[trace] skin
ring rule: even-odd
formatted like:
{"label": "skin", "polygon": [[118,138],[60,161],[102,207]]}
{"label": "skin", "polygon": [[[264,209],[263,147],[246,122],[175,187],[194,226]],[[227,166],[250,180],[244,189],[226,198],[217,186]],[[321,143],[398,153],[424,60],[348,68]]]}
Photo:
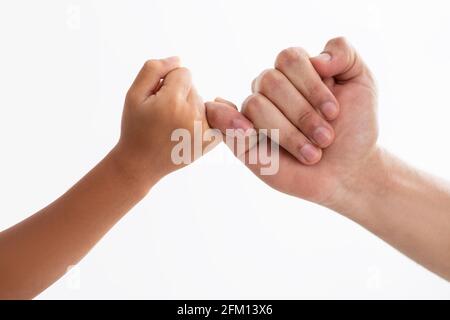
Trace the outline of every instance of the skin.
{"label": "skin", "polygon": [[194,121],[200,121],[204,129],[208,128],[205,113],[205,106],[193,87],[189,70],[180,67],[178,58],[147,61],[139,73],[127,94],[123,114],[121,136],[119,142],[103,160],[67,192],[51,204],[22,222],[0,233],[0,299],[29,299],[34,297],[62,276],[69,267],[78,263],[99,240],[137,203],[146,195],[155,183],[168,174],[185,165],[174,165],[171,159],[171,151],[174,144],[170,139],[170,135],[174,129],[183,128],[192,133]]}
{"label": "skin", "polygon": [[[228,128],[239,129],[280,129],[280,147],[279,170],[275,175],[260,175],[261,164],[248,164],[248,158],[238,154],[259,178],[272,187],[282,192],[323,205],[353,220],[384,240],[420,264],[450,281],[450,185],[413,168],[394,157],[377,144],[378,131],[376,114],[377,104],[377,91],[372,75],[358,54],[343,37],[329,40],[322,55],[312,58],[301,48],[290,48],[283,51],[277,57],[274,68],[264,72],[252,84],[252,95],[244,102],[241,113],[231,102],[222,99],[206,103],[209,125],[224,132]],[[299,132],[313,141],[311,134],[322,120],[316,118],[324,101],[331,101],[329,92],[337,99],[339,115],[334,114],[331,123],[334,142],[324,149],[318,151],[313,161],[305,161],[300,151],[306,142]],[[305,116],[305,101],[318,112],[308,111]],[[317,84],[319,78],[329,91]]]}
{"label": "skin", "polygon": [[[161,178],[186,164],[175,165],[171,158],[171,152],[176,143],[169,138],[174,130],[184,128],[194,137],[194,123],[199,122],[204,132],[209,128],[209,124],[223,131],[228,128],[265,128],[280,129],[280,170],[276,175],[259,177],[278,190],[324,205],[354,220],[381,237],[423,265],[446,278],[450,279],[450,220],[448,212],[450,205],[449,187],[444,183],[408,167],[376,145],[377,136],[376,115],[376,91],[370,73],[354,50],[342,38],[329,41],[325,50],[329,54],[310,59],[304,50],[292,47],[279,54],[274,69],[265,70],[252,84],[253,94],[245,101],[242,113],[230,102],[219,98],[205,106],[193,87],[189,71],[181,67],[177,58],[147,61],[126,95],[120,140],[107,156],[83,178],[55,202],[18,224],[0,233],[0,299],[28,299],[34,297],[62,276],[68,268],[81,260],[88,252],[136,203],[140,201]],[[209,150],[216,144],[215,140],[211,143],[203,141],[202,151]],[[261,164],[246,164],[258,175]]]}

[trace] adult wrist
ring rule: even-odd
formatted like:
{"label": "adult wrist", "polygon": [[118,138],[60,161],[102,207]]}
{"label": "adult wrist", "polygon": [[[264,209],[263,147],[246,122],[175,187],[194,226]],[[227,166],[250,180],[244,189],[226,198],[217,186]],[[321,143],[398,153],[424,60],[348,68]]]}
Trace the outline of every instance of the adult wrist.
{"label": "adult wrist", "polygon": [[328,207],[357,222],[361,222],[362,219],[368,219],[373,210],[372,209],[381,203],[385,197],[389,195],[394,185],[392,170],[392,156],[386,151],[380,147],[376,147],[366,159],[362,160],[360,165],[344,179],[340,183],[333,198]]}

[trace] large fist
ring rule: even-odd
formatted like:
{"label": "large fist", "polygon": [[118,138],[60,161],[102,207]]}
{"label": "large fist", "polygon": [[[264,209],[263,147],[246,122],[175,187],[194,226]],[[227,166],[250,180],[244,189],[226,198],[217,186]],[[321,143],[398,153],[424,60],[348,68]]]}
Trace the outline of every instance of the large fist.
{"label": "large fist", "polygon": [[226,103],[221,100],[207,103],[207,114],[210,125],[224,132],[228,128],[234,128],[279,129],[279,143],[281,147],[279,155],[279,171],[273,175],[260,175],[261,163],[253,164],[245,160],[250,169],[269,185],[283,192],[331,207],[337,206],[340,198],[345,197],[346,190],[364,182],[362,176],[368,176],[371,160],[377,156],[378,150],[376,146],[377,135],[376,112],[377,98],[375,85],[370,72],[354,49],[342,38],[337,38],[328,42],[323,53],[311,59],[302,48],[290,48],[282,51],[276,59],[275,68],[264,72],[252,84],[253,93],[244,103],[241,114],[231,103]]}

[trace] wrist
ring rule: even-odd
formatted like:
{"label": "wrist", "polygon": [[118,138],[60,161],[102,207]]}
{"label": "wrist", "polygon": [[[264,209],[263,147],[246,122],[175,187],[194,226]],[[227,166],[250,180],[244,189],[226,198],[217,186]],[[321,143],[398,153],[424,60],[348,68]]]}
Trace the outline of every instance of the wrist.
{"label": "wrist", "polygon": [[363,219],[369,218],[368,215],[374,210],[370,210],[386,198],[385,197],[391,193],[394,186],[394,180],[392,172],[392,156],[382,148],[376,147],[354,172],[341,181],[333,201],[329,206],[332,210],[336,211],[353,220],[359,222]]}
{"label": "wrist", "polygon": [[120,143],[113,148],[108,156],[111,160],[117,173],[126,183],[130,185],[135,192],[143,198],[150,190],[165,174],[160,173],[158,169],[154,167],[150,161],[146,161],[142,158],[125,148]]}

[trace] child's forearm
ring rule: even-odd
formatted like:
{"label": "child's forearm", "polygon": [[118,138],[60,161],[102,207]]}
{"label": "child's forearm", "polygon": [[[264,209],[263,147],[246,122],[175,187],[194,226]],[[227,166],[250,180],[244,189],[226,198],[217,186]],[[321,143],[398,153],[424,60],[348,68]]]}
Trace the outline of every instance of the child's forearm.
{"label": "child's forearm", "polygon": [[138,173],[132,172],[133,168],[116,148],[65,194],[47,207],[20,223],[0,233],[0,299],[25,299],[32,298],[49,286],[64,274],[69,266],[74,265],[82,259],[87,253],[118,220],[136,204],[148,191],[157,178],[151,179],[140,179]]}
{"label": "child's forearm", "polygon": [[22,222],[0,233],[0,299],[5,298],[25,299],[34,297],[62,276],[69,266],[76,264],[101,238],[114,224],[140,200],[160,178],[188,164],[189,163],[176,164],[171,160],[172,149],[176,143],[169,138],[176,129],[188,130],[193,137],[195,123],[202,122],[202,128],[208,128],[203,102],[193,86],[189,70],[180,67],[178,58],[172,57],[165,59],[147,61],[144,65],[127,93],[122,120],[121,137],[116,147],[90,172],[65,194],[49,206]]}

